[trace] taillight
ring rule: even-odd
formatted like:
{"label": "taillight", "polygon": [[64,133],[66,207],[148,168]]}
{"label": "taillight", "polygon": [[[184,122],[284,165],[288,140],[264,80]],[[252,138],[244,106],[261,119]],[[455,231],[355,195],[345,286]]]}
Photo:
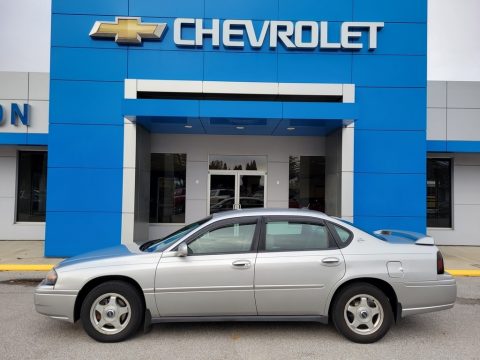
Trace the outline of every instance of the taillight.
{"label": "taillight", "polygon": [[437,251],[437,274],[444,274],[444,262],[443,257],[440,251]]}

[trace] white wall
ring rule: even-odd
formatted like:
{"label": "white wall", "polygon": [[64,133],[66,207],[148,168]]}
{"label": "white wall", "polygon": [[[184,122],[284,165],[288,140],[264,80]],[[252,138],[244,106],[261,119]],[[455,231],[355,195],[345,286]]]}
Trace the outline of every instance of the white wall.
{"label": "white wall", "polygon": [[[0,118],[0,133],[31,134],[35,134],[48,133],[49,121],[49,73],[6,72],[0,72],[0,105],[3,109],[3,118]],[[16,125],[11,124],[10,118],[11,106],[12,103],[18,103],[23,114],[23,104],[30,104],[29,116],[30,124],[28,127],[17,121]]]}
{"label": "white wall", "polygon": [[[186,218],[186,224],[207,216],[208,155],[212,154],[233,155],[266,155],[268,160],[267,177],[267,207],[276,208],[284,208],[288,206],[289,156],[293,155],[314,156],[325,156],[325,137],[289,137],[247,136],[184,135],[173,135],[151,134],[151,153],[187,153]],[[161,237],[178,229],[180,225],[157,225],[151,224],[149,238],[153,239]]]}
{"label": "white wall", "polygon": [[480,12],[480,0],[429,0],[428,7],[428,80],[480,81],[480,42],[478,38],[480,31],[480,24],[478,20]]}
{"label": "white wall", "polygon": [[0,71],[46,72],[50,72],[50,30],[51,8],[51,0],[0,0],[0,41],[2,54],[0,57]]}
{"label": "white wall", "polygon": [[453,175],[453,229],[439,229],[429,228],[427,232],[434,237],[436,244],[443,245],[479,245],[480,223],[480,154],[438,154],[437,157],[450,157],[454,155],[453,162],[454,166]]}
{"label": "white wall", "polygon": [[41,147],[24,147],[0,146],[0,240],[44,240],[45,236],[45,223],[16,223],[16,202],[17,180],[17,156],[18,150],[39,150]]}
{"label": "white wall", "polygon": [[427,109],[427,140],[435,140],[480,141],[480,82],[436,81],[428,82],[427,92],[428,96]]}

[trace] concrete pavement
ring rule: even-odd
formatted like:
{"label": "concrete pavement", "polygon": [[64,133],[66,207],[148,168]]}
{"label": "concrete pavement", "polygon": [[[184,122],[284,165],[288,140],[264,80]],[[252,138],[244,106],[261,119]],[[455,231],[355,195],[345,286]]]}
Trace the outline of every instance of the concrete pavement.
{"label": "concrete pavement", "polygon": [[62,258],[48,258],[44,257],[44,241],[2,241],[0,243],[0,264],[20,264],[56,264],[62,260]]}

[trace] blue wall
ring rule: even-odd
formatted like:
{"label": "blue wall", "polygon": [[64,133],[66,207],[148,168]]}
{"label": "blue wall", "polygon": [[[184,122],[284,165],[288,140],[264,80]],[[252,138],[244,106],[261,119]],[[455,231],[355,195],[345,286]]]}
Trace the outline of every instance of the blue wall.
{"label": "blue wall", "polygon": [[[425,231],[426,77],[426,0],[250,0],[236,1],[214,0],[85,0],[53,0],[52,28],[49,163],[46,248],[46,256],[69,256],[87,250],[120,243],[121,217],[123,139],[123,79],[129,78],[285,82],[352,83],[356,85],[356,100],[359,112],[355,133],[355,222],[368,228],[392,227],[420,231]],[[281,46],[271,51],[266,43],[259,51],[248,47],[242,50],[212,49],[207,39],[204,49],[178,49],[172,42],[172,22],[177,17],[215,18],[246,19],[256,20],[255,26],[268,19],[330,21],[332,28],[330,41],[339,40],[336,31],[342,21],[385,21],[385,28],[379,32],[377,51],[288,51]],[[167,22],[169,29],[161,42],[145,42],[139,46],[120,46],[110,40],[93,40],[87,35],[96,20],[110,20],[122,16],[139,16],[146,22]]]}

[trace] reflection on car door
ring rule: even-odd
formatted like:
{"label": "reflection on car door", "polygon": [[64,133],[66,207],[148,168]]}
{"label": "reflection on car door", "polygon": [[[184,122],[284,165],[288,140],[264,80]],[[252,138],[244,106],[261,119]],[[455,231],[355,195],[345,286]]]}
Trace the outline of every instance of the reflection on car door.
{"label": "reflection on car door", "polygon": [[263,227],[255,269],[255,295],[258,315],[323,315],[326,298],[330,291],[331,287],[345,275],[345,265],[343,257],[328,229],[320,219],[275,216],[270,218],[266,218]]}
{"label": "reflection on car door", "polygon": [[189,255],[185,257],[162,257],[157,268],[155,283],[155,290],[158,309],[161,316],[204,316],[227,315],[257,315],[253,287],[255,258],[259,235],[258,217],[252,217],[239,219],[231,219],[214,223],[187,240]]}

